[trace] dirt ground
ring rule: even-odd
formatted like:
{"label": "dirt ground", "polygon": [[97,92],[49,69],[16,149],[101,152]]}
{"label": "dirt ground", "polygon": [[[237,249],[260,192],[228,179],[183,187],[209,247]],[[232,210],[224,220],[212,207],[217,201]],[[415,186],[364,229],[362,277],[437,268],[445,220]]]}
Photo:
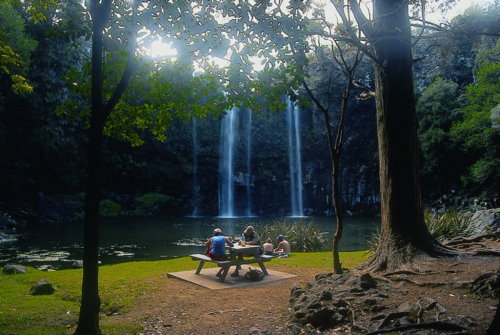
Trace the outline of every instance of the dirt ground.
{"label": "dirt ground", "polygon": [[[291,288],[296,285],[304,285],[309,281],[314,280],[314,276],[325,271],[317,269],[274,267],[270,264],[268,268],[297,275],[297,277],[271,283],[235,289],[211,290],[190,283],[164,277],[155,279],[158,290],[145,293],[135,307],[125,314],[111,316],[103,322],[123,322],[139,324],[145,328],[138,334],[145,335],[173,334],[178,335],[248,335],[252,327],[256,327],[265,334],[282,335],[291,334],[287,326],[290,322],[288,302]],[[407,301],[417,301],[422,297],[432,298],[446,308],[448,317],[453,318],[458,315],[467,315],[472,317],[476,325],[471,328],[474,335],[484,334],[493,317],[498,300],[490,298],[478,298],[463,288],[457,288],[456,283],[473,280],[483,273],[500,269],[500,258],[476,257],[462,257],[453,259],[424,260],[414,266],[421,272],[426,271],[425,275],[405,276],[411,281],[421,283],[447,283],[440,286],[420,286],[407,281],[394,281],[390,283],[393,288],[383,304],[394,308]],[[316,333],[329,334],[356,334],[347,328],[337,328]],[[356,322],[361,325],[367,325],[373,316],[368,313],[357,316]],[[381,273],[371,275],[381,277]],[[500,248],[498,244],[494,247]]]}

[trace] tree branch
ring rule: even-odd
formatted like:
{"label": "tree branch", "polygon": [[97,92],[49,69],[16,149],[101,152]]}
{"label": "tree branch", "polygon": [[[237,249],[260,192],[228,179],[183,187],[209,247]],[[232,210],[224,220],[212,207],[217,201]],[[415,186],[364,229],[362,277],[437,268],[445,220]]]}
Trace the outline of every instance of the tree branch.
{"label": "tree branch", "polygon": [[128,50],[127,63],[119,83],[118,84],[109,100],[107,102],[104,110],[105,118],[107,118],[113,109],[119,101],[125,90],[130,80],[132,74],[135,70],[134,58],[135,54],[135,49],[137,45],[137,26],[135,20],[137,13],[136,2],[132,2],[133,10],[131,22],[131,30],[129,33],[128,46]]}
{"label": "tree branch", "polygon": [[303,83],[304,87],[313,101],[323,114],[325,122],[326,131],[327,133],[327,137],[329,144],[331,158],[334,159],[334,144],[331,126],[328,111],[328,109],[323,106],[317,99],[312,92],[305,81],[304,79]]}
{"label": "tree branch", "polygon": [[376,94],[375,91],[373,91],[368,87],[357,81],[353,81],[352,83],[354,87],[359,88],[363,90],[363,92],[357,96],[357,99],[362,100],[368,100],[372,98],[375,98]]}
{"label": "tree branch", "polygon": [[351,9],[358,24],[359,28],[363,33],[363,34],[369,38],[370,38],[373,32],[373,29],[371,21],[366,18],[361,9],[357,0],[349,0],[349,3],[351,7]]}
{"label": "tree branch", "polygon": [[[342,3],[338,1],[334,0],[330,0],[336,9],[337,13],[338,13],[342,20],[343,25],[345,28],[350,38],[350,42],[355,46],[359,48],[365,54],[377,63],[377,59],[373,53],[369,50],[368,46],[362,43],[360,39],[356,34],[351,25],[351,21],[347,17],[343,7],[343,1]],[[370,35],[365,34],[369,39]]]}

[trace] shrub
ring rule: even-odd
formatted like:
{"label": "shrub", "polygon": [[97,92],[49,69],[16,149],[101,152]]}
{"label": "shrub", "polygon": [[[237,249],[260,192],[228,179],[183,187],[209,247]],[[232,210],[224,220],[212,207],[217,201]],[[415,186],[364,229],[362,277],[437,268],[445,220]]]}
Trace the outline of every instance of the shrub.
{"label": "shrub", "polygon": [[103,217],[108,217],[106,218],[112,217],[116,217],[116,216],[120,215],[121,211],[122,211],[122,207],[120,204],[113,201],[109,199],[105,199],[100,202],[100,215]]}
{"label": "shrub", "polygon": [[167,195],[156,193],[147,193],[140,196],[135,197],[134,200],[136,206],[134,211],[136,215],[141,216],[145,216],[159,214],[166,203],[171,200],[171,197]]}
{"label": "shrub", "polygon": [[326,239],[325,237],[326,233],[322,232],[318,226],[311,222],[307,223],[303,222],[295,223],[291,223],[286,219],[277,219],[270,225],[262,225],[258,224],[254,227],[264,243],[267,238],[271,238],[275,244],[276,242],[276,237],[280,234],[284,235],[285,239],[291,243],[292,251],[307,252],[325,250],[326,244]]}
{"label": "shrub", "polygon": [[[424,212],[424,221],[429,231],[434,238],[440,242],[449,239],[460,236],[465,237],[473,234],[473,228],[470,223],[471,223],[472,213],[456,211],[457,210],[449,210],[441,214],[435,213],[427,209]],[[371,236],[368,241],[369,250],[373,252],[377,249],[381,234],[378,228]]]}
{"label": "shrub", "polygon": [[441,242],[445,240],[460,236],[469,236],[473,234],[473,229],[471,226],[472,213],[466,213],[453,210],[447,211],[440,215],[429,210],[424,210],[424,219],[429,231],[434,238]]}

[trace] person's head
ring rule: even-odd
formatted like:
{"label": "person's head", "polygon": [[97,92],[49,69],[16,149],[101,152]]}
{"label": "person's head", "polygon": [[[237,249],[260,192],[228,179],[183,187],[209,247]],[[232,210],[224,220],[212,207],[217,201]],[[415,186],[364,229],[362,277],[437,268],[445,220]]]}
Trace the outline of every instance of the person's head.
{"label": "person's head", "polygon": [[284,239],[283,235],[281,234],[280,233],[277,237],[278,242],[279,241],[283,241]]}
{"label": "person's head", "polygon": [[214,236],[218,236],[222,235],[222,232],[220,228],[216,228],[215,230],[214,228]]}
{"label": "person's head", "polygon": [[271,238],[267,238],[266,242],[268,243],[272,243],[272,239]]}
{"label": "person's head", "polygon": [[253,235],[254,231],[254,227],[253,226],[249,226],[244,230],[244,234],[247,236],[249,236]]}

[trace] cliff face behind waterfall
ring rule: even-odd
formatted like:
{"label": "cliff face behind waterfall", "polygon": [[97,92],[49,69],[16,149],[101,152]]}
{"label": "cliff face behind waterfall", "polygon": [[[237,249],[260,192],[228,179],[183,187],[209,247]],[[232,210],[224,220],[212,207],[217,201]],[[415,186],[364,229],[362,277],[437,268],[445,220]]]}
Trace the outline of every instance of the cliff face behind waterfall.
{"label": "cliff face behind waterfall", "polygon": [[[221,216],[221,189],[226,189],[232,202],[226,213],[236,216],[289,216],[296,207],[299,215],[331,215],[331,162],[323,117],[304,89],[300,89],[292,99],[300,108],[300,115],[287,123],[287,111],[251,113],[239,107],[231,138],[233,142],[231,155],[223,156],[221,140],[230,136],[221,128],[222,120],[210,118],[191,120],[174,119],[163,143],[157,141],[147,132],[139,134],[144,141],[144,145],[133,147],[127,142],[105,137],[102,215],[108,217],[120,215]],[[420,150],[422,196],[425,203],[435,208],[499,207],[498,138],[498,102],[491,93],[499,90],[497,77],[498,65],[498,8],[487,12],[470,12],[456,18],[453,24],[464,29],[472,29],[473,34],[426,36],[414,47],[414,80]],[[81,220],[86,177],[87,129],[84,120],[57,116],[55,110],[68,98],[61,78],[70,67],[69,60],[53,52],[62,48],[41,43],[31,64],[29,81],[37,88],[30,96],[7,94],[7,90],[0,90],[0,214],[17,214],[33,221],[58,221]],[[344,210],[354,214],[377,214],[379,210],[379,187],[375,106],[373,99],[364,100],[368,93],[356,86],[348,100],[340,168],[341,196]],[[322,105],[328,107],[333,128],[336,130],[342,92],[347,82],[328,50],[311,57],[306,82]],[[373,63],[367,58],[360,63],[355,76],[356,82],[373,91]],[[491,35],[480,35],[466,23],[490,24]],[[347,61],[352,57],[353,50],[346,50]],[[291,123],[300,132],[298,137],[290,127]],[[0,222],[0,229],[12,225]]]}

